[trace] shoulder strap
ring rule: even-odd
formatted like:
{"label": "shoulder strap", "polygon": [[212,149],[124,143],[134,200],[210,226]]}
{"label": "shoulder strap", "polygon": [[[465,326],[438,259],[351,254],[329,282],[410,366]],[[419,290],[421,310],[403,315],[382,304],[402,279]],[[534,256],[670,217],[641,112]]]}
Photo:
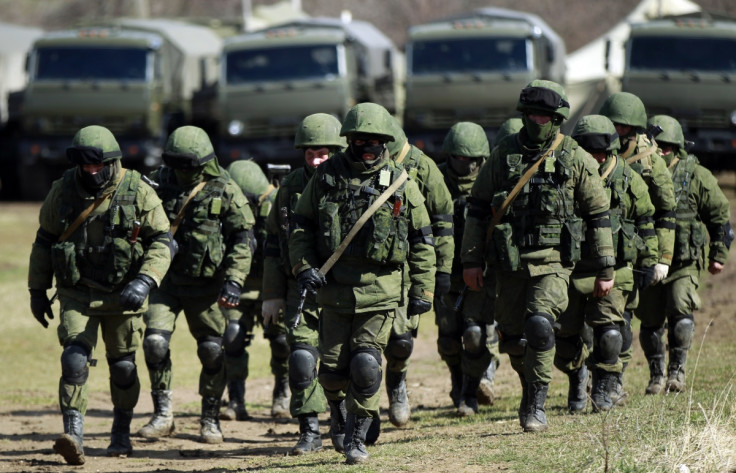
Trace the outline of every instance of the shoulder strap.
{"label": "shoulder strap", "polygon": [[184,212],[188,205],[192,200],[197,193],[204,187],[207,181],[203,180],[203,181],[193,188],[181,208],[174,221],[171,225],[171,232],[172,236],[175,235],[184,216]]}
{"label": "shoulder strap", "polygon": [[[89,207],[82,211],[72,224],[66,229],[58,239],[59,242],[62,242],[69,238],[69,237],[89,215],[107,199],[112,196],[115,192],[109,192],[95,199]],[[126,169],[122,168],[120,180],[118,180],[118,187],[125,177]]]}
{"label": "shoulder strap", "polygon": [[408,172],[404,169],[399,176],[372,204],[361,216],[335,251],[322,266],[319,270],[325,275],[332,267],[343,253],[349,244],[358,232],[381,205],[387,201],[390,196],[401,186],[408,177]]}
{"label": "shoulder strap", "polygon": [[626,159],[627,164],[631,164],[641,160],[652,155],[657,149],[656,143],[652,143],[652,146],[643,151],[636,154]]}
{"label": "shoulder strap", "polygon": [[401,164],[410,150],[411,146],[407,140],[399,153],[396,158],[395,161],[397,164]]}
{"label": "shoulder strap", "polygon": [[523,187],[531,178],[535,173],[543,161],[557,148],[564,138],[563,134],[558,132],[556,137],[552,144],[536,163],[530,167],[520,179],[497,211],[495,211],[486,235],[486,242],[489,241],[494,230]]}
{"label": "shoulder strap", "polygon": [[604,172],[601,176],[602,180],[606,181],[606,179],[616,167],[617,165],[617,156],[614,154],[610,165]]}

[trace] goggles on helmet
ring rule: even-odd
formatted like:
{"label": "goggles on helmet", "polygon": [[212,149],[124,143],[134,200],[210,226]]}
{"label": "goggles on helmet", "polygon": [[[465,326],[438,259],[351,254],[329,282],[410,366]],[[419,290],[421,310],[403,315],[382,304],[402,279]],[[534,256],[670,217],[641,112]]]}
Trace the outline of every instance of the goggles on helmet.
{"label": "goggles on helmet", "polygon": [[619,138],[617,133],[608,134],[600,133],[587,133],[580,135],[574,135],[573,137],[581,147],[588,151],[605,151],[609,149],[612,143],[616,143]]}
{"label": "goggles on helmet", "polygon": [[183,170],[190,169],[195,169],[201,167],[207,162],[214,158],[214,152],[200,159],[193,153],[179,153],[165,152],[161,155],[163,160],[166,165],[174,169],[179,169]]}
{"label": "goggles on helmet", "polygon": [[120,151],[113,151],[105,153],[101,148],[89,146],[74,146],[66,149],[66,156],[71,162],[78,165],[93,164],[101,164],[106,160],[120,156]]}
{"label": "goggles on helmet", "polygon": [[526,87],[521,92],[519,101],[524,107],[547,109],[554,111],[560,108],[569,108],[569,103],[563,99],[559,94],[552,90],[540,87]]}

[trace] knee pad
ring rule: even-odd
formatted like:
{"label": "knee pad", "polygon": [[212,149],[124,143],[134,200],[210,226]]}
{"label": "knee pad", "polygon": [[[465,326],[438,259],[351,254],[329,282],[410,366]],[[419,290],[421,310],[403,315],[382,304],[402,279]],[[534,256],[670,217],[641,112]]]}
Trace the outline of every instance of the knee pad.
{"label": "knee pad", "polygon": [[249,344],[249,337],[245,327],[236,320],[230,320],[227,325],[223,338],[223,343],[225,354],[233,357],[240,356]]}
{"label": "knee pad", "polygon": [[163,368],[170,355],[169,348],[170,339],[172,334],[168,331],[160,330],[146,329],[143,344],[143,348],[146,365],[150,370],[154,371]]}
{"label": "knee pad", "polygon": [[315,348],[307,345],[294,345],[289,356],[289,384],[292,390],[303,390],[308,388],[317,376],[317,365],[318,353]]}
{"label": "knee pad", "polygon": [[662,340],[663,328],[654,329],[645,327],[641,327],[639,337],[640,344],[644,353],[647,358],[658,355],[664,355],[664,344]]}
{"label": "knee pad", "polygon": [[608,365],[614,365],[617,363],[621,350],[623,339],[619,326],[615,325],[607,325],[594,328],[594,357],[597,362]]}
{"label": "knee pad", "polygon": [[108,358],[108,362],[111,382],[116,386],[122,389],[126,389],[133,385],[137,378],[137,367],[135,361],[135,353],[130,353],[119,358]]}
{"label": "knee pad", "polygon": [[512,357],[522,357],[525,353],[527,344],[527,340],[520,335],[513,336],[505,333],[500,329],[498,330],[499,344],[499,353],[505,353]]}
{"label": "knee pad", "polygon": [[389,339],[385,350],[388,356],[397,360],[404,360],[408,359],[413,351],[413,338],[410,331],[403,334],[397,335],[392,333]]}
{"label": "knee pad", "polygon": [[464,348],[466,352],[472,355],[477,355],[481,353],[485,345],[485,335],[480,326],[474,324],[466,327],[462,336]]}
{"label": "knee pad", "polygon": [[556,359],[564,360],[565,362],[569,362],[579,358],[582,350],[583,342],[582,338],[579,336],[573,336],[569,337],[556,337],[556,351],[555,355]]}
{"label": "knee pad", "polygon": [[287,339],[286,334],[281,333],[270,339],[270,344],[271,354],[274,359],[278,360],[283,361],[288,359],[290,354],[290,348]]}
{"label": "knee pad", "polygon": [[445,336],[439,336],[437,341],[438,351],[441,355],[446,356],[455,356],[460,354],[462,350],[462,344],[459,340]]}
{"label": "knee pad", "polygon": [[555,345],[555,340],[552,317],[543,313],[533,313],[525,320],[524,329],[525,337],[530,348],[541,352],[551,350]]}
{"label": "knee pad", "polygon": [[692,314],[678,314],[670,318],[669,323],[668,339],[670,348],[674,348],[689,349],[693,338],[695,325]]}
{"label": "knee pad", "polygon": [[375,395],[379,389],[382,376],[381,363],[381,354],[376,348],[358,348],[352,355],[350,363],[350,378],[353,390],[359,394],[368,397]]}
{"label": "knee pad", "polygon": [[581,342],[585,344],[588,348],[591,353],[594,345],[594,339],[595,337],[593,329],[588,323],[584,322],[581,332],[580,331]]}
{"label": "knee pad", "polygon": [[322,364],[320,364],[318,377],[320,384],[326,392],[335,392],[343,391],[346,387],[348,383],[348,373],[330,368]]}
{"label": "knee pad", "polygon": [[89,371],[88,365],[90,352],[88,348],[79,344],[72,344],[64,347],[61,357],[62,378],[64,383],[74,385],[84,385],[88,379]]}
{"label": "knee pad", "polygon": [[631,321],[632,315],[630,311],[623,312],[624,322],[620,327],[620,331],[622,336],[622,346],[621,351],[622,353],[627,351],[631,348],[633,341],[633,333],[631,327]]}
{"label": "knee pad", "polygon": [[218,371],[222,368],[223,360],[222,337],[219,337],[208,336],[198,340],[197,354],[202,364],[204,371],[208,373],[213,373]]}

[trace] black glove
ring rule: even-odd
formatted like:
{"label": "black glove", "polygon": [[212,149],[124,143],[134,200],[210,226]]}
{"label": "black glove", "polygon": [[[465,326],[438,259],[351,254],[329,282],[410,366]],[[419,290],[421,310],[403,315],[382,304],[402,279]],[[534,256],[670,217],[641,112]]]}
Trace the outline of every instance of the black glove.
{"label": "black glove", "polygon": [[300,293],[301,292],[306,289],[309,293],[316,294],[316,290],[326,285],[326,278],[320,271],[314,268],[310,268],[300,272],[297,276]]}
{"label": "black glove", "polygon": [[422,314],[429,311],[432,307],[432,303],[428,301],[422,299],[416,298],[410,298],[408,306],[408,315],[411,316]]}
{"label": "black glove", "polygon": [[435,280],[434,297],[440,298],[445,295],[449,293],[451,285],[450,273],[441,272],[437,271],[435,276]]}
{"label": "black glove", "polygon": [[233,305],[237,305],[239,302],[242,288],[240,284],[236,282],[231,280],[226,280],[220,292],[218,300],[224,298],[227,303]]}
{"label": "black glove", "polygon": [[642,268],[638,280],[638,285],[639,289],[643,289],[649,286],[654,282],[655,278],[655,266],[649,266],[651,267]]}
{"label": "black glove", "polygon": [[156,284],[152,278],[143,274],[139,274],[136,278],[129,282],[123,289],[120,294],[120,305],[124,310],[129,311],[137,310],[141,308],[150,291]]}
{"label": "black glove", "polygon": [[50,319],[54,318],[51,306],[51,303],[46,294],[46,290],[38,289],[29,289],[30,294],[31,310],[34,316],[44,328],[47,328],[49,324],[45,317],[46,315]]}

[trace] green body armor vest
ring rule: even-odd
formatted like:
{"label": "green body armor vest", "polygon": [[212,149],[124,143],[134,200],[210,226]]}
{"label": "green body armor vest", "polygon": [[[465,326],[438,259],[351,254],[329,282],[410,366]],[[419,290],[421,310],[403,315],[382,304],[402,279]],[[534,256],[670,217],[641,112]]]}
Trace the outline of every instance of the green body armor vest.
{"label": "green body armor vest", "polygon": [[627,216],[626,197],[634,171],[630,166],[624,166],[619,160],[614,171],[608,177],[604,183],[604,187],[610,194],[610,218],[614,252],[619,266],[636,260],[640,251],[646,248],[644,240],[638,235],[635,221]]}
{"label": "green body armor vest", "polygon": [[704,268],[706,238],[707,234],[705,225],[700,219],[698,212],[689,198],[690,185],[693,177],[695,168],[698,163],[694,156],[688,155],[686,159],[678,161],[672,173],[674,192],[677,204],[676,211],[676,219],[675,242],[672,266],[682,266],[694,261],[700,268]]}
{"label": "green body armor vest", "polygon": [[[143,260],[144,251],[140,237],[133,238],[135,224],[140,225],[140,216],[135,205],[138,186],[141,178],[138,172],[127,170],[112,197],[100,205],[107,206],[107,210],[100,214],[86,219],[72,234],[67,240],[53,244],[51,252],[52,266],[59,286],[70,287],[80,284],[106,292],[112,292],[137,275]],[[67,170],[63,177],[63,190],[58,214],[63,216],[64,228],[68,228],[85,209],[89,206],[89,202],[81,201],[77,195],[74,169]]]}

